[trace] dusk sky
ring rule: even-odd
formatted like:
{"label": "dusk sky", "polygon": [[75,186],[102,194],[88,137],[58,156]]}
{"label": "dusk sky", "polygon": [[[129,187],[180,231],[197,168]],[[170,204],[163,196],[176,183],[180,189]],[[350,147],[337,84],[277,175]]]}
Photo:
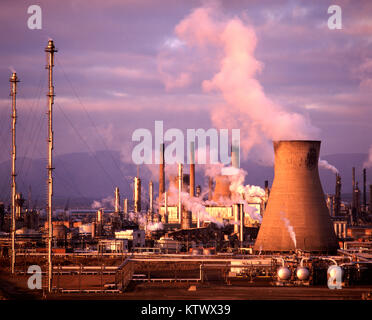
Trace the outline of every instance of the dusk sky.
{"label": "dusk sky", "polygon": [[[1,1],[0,6],[0,80],[0,107],[1,161],[9,160],[10,150],[10,93],[9,76],[14,68],[20,80],[17,98],[18,116],[17,129],[18,157],[46,158],[47,71],[44,49],[49,38],[53,39],[57,48],[55,69],[55,154],[106,149],[121,150],[124,161],[129,161],[132,148],[131,136],[135,129],[146,128],[153,131],[155,119],[164,121],[164,128],[205,128],[240,128],[244,157],[266,161],[272,157],[271,139],[304,138],[323,140],[321,154],[344,153],[367,153],[372,142],[372,2],[347,0],[291,1],[284,0],[208,1],[77,0],[59,1]],[[30,30],[27,25],[28,17],[27,8],[35,3],[42,8],[42,30]],[[342,8],[342,30],[329,30],[327,8],[334,3]]]}

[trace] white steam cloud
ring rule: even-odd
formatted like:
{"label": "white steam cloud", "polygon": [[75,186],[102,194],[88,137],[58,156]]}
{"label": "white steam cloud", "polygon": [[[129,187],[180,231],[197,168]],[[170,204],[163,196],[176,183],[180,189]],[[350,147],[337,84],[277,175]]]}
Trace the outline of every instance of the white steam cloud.
{"label": "white steam cloud", "polygon": [[319,162],[319,166],[325,169],[330,170],[334,173],[337,174],[339,173],[339,170],[334,166],[330,164],[325,160],[321,160],[320,158]]}
{"label": "white steam cloud", "polygon": [[138,212],[129,212],[128,216],[130,220],[138,224],[138,225],[146,230],[151,231],[161,230],[164,229],[164,225],[160,222],[156,222],[148,221],[146,213]]}
{"label": "white steam cloud", "polygon": [[[192,82],[192,77],[198,77],[193,81],[201,81],[203,91],[208,92],[218,92],[224,100],[212,109],[211,117],[213,124],[219,128],[241,128],[241,137],[242,155],[246,156],[253,146],[266,145],[268,140],[313,139],[318,137],[319,129],[313,126],[305,116],[289,110],[273,101],[265,95],[263,88],[257,79],[257,74],[263,69],[263,64],[255,58],[254,53],[258,42],[254,28],[244,22],[238,17],[228,17],[215,5],[203,7],[194,10],[175,27],[175,36],[183,45],[179,47],[165,49],[158,55],[158,67],[163,80],[169,90],[172,86],[170,81],[174,81],[176,87],[187,86]],[[207,70],[203,73],[199,70],[205,70],[206,66],[215,70]],[[181,65],[179,61],[183,61],[186,65]],[[190,52],[195,58],[190,57]],[[173,65],[173,69],[169,67]]]}
{"label": "white steam cloud", "polygon": [[296,239],[296,235],[295,233],[292,225],[290,225],[290,221],[286,218],[284,213],[282,211],[281,213],[281,218],[283,221],[293,242],[296,249],[297,247]]}
{"label": "white steam cloud", "polygon": [[91,206],[92,209],[109,208],[113,208],[115,203],[115,199],[111,196],[107,196],[109,197],[104,198],[100,201],[96,200],[94,200]]}

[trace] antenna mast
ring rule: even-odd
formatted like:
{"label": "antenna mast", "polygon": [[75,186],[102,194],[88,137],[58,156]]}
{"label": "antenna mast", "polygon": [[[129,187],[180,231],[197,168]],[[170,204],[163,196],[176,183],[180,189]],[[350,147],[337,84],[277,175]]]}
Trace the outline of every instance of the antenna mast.
{"label": "antenna mast", "polygon": [[53,184],[53,178],[52,174],[53,170],[52,160],[53,142],[52,113],[52,109],[54,101],[53,72],[54,60],[54,53],[57,52],[54,45],[53,40],[49,40],[46,49],[48,65],[46,67],[48,70],[48,79],[49,91],[47,95],[48,97],[48,164],[47,168],[48,172],[48,193],[47,206],[48,228],[48,292],[51,292],[52,286],[52,240],[53,236],[52,227],[52,206]]}
{"label": "antenna mast", "polygon": [[11,154],[12,158],[12,162],[11,175],[12,179],[11,192],[11,198],[12,203],[11,208],[11,234],[12,252],[11,273],[14,274],[15,272],[15,261],[16,257],[15,246],[15,233],[16,229],[15,214],[16,189],[16,120],[17,116],[16,111],[16,98],[17,84],[19,81],[17,77],[16,72],[13,72],[10,78],[11,87],[12,105],[12,112],[11,116],[12,122],[12,150]]}

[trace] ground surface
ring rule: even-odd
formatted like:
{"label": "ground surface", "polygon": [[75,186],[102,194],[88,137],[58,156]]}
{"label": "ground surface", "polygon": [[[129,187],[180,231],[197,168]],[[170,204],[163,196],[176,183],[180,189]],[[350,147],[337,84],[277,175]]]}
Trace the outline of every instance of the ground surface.
{"label": "ground surface", "polygon": [[[362,295],[372,291],[372,286],[345,287],[339,290],[331,290],[326,286],[318,287],[275,287],[266,282],[251,284],[245,280],[234,281],[231,285],[224,284],[219,281],[212,281],[201,284],[187,283],[139,283],[130,285],[127,292],[120,294],[58,294],[47,295],[45,298],[53,300],[87,299],[138,300],[237,300],[362,300]],[[12,276],[5,270],[1,270],[0,275],[0,299],[7,299],[11,300],[20,299],[43,299],[42,291],[35,291],[27,289],[27,277],[22,275]],[[75,287],[78,285],[78,277],[69,276],[60,279],[60,285],[66,287],[67,285]],[[101,281],[101,276],[85,276],[81,280],[85,287]],[[105,276],[104,281],[105,283],[113,280],[113,276]],[[191,285],[196,285],[196,291],[188,290]]]}

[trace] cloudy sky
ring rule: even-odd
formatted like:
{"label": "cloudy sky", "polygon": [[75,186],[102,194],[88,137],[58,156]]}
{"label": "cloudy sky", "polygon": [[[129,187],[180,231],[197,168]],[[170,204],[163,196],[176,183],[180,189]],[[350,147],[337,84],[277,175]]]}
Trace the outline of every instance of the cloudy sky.
{"label": "cloudy sky", "polygon": [[[39,158],[46,157],[47,73],[45,69],[46,60],[44,49],[49,38],[53,39],[57,48],[55,71],[55,154],[108,149],[121,150],[124,161],[129,161],[133,144],[131,140],[133,130],[145,127],[153,132],[155,119],[164,121],[164,130],[171,128],[221,128],[240,128],[244,157],[265,161],[271,157],[271,139],[302,138],[322,140],[322,153],[367,153],[372,141],[372,1],[335,0],[329,1],[249,0],[231,1],[118,0],[14,1],[2,0],[0,4],[0,142],[2,150],[10,150],[10,116],[9,76],[14,68],[21,80],[18,93],[18,155]],[[29,5],[38,4],[42,10],[42,30],[30,30],[27,25]],[[342,10],[342,30],[328,29],[328,6],[338,4]],[[1,152],[0,161],[9,159],[8,152]]]}

